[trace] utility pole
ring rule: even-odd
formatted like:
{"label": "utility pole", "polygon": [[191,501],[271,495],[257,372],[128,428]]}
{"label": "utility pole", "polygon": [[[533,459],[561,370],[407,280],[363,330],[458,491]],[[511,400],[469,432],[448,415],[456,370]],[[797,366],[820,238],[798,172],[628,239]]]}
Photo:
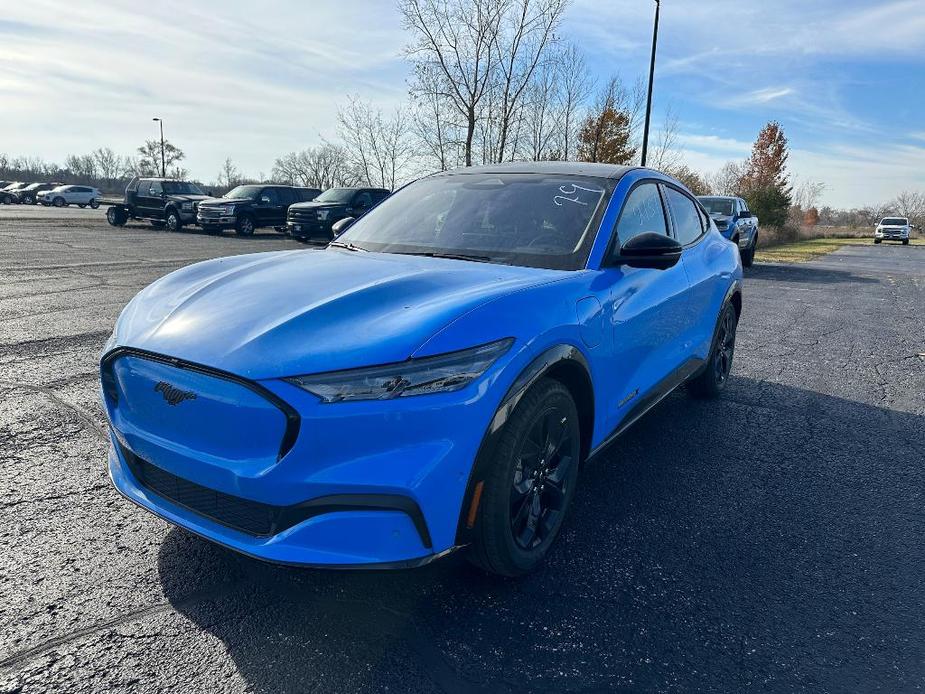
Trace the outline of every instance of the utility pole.
{"label": "utility pole", "polygon": [[[162,178],[166,178],[165,155],[165,146],[163,128],[163,120],[157,117],[156,117],[151,120],[159,122],[160,128],[160,134],[161,156],[161,160],[162,164],[161,169],[161,174]],[[650,99],[651,97],[651,84],[650,86]]]}
{"label": "utility pole", "polygon": [[660,7],[660,0],[655,0],[656,8],[649,77],[648,88],[648,94],[645,119],[643,142],[642,147],[641,162],[642,166],[646,166],[648,149],[653,92],[654,78],[656,60]]}

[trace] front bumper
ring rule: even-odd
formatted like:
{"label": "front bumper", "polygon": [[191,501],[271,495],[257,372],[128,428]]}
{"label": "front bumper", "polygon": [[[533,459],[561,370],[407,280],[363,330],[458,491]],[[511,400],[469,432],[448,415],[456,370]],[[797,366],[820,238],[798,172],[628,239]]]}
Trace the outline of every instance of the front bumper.
{"label": "front bumper", "polygon": [[201,210],[197,213],[197,224],[202,227],[221,228],[232,228],[236,225],[237,219],[235,215],[223,215],[203,214]]}
{"label": "front bumper", "polygon": [[904,240],[910,238],[909,232],[906,230],[877,230],[875,233],[875,238],[889,240]]}
{"label": "front bumper", "polygon": [[314,221],[305,222],[303,221],[287,221],[286,226],[286,233],[296,238],[311,239],[333,240],[333,235],[330,223]]}
{"label": "front bumper", "polygon": [[[306,566],[371,568],[416,566],[456,549],[460,511],[474,459],[504,387],[491,387],[499,363],[482,380],[461,391],[389,401],[368,401],[322,404],[318,398],[287,382],[271,380],[253,384],[297,411],[299,422],[294,442],[279,446],[279,431],[265,436],[256,425],[238,442],[235,433],[246,425],[234,412],[213,410],[214,431],[192,406],[160,407],[149,383],[163,379],[176,388],[198,392],[195,407],[210,408],[223,399],[232,399],[230,407],[246,411],[268,431],[273,425],[260,404],[219,379],[163,364],[143,367],[155,369],[138,395],[149,394],[152,402],[127,402],[120,397],[115,408],[104,383],[104,401],[111,425],[110,474],[116,488],[131,501],[174,524],[244,554],[272,562]],[[173,421],[168,430],[157,430],[160,421]]]}

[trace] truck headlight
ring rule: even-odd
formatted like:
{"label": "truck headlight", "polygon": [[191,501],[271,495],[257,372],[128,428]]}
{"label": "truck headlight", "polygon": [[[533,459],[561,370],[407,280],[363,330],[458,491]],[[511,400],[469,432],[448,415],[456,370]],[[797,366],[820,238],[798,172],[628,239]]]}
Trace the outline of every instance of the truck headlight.
{"label": "truck headlight", "polygon": [[387,400],[402,397],[460,390],[479,377],[499,358],[508,351],[514,342],[513,338],[507,338],[486,345],[433,357],[412,359],[396,364],[292,377],[285,380],[317,396],[325,403],[331,403],[355,400]]}
{"label": "truck headlight", "polygon": [[235,210],[235,205],[226,205],[221,208],[221,214],[225,216],[229,216],[234,214]]}
{"label": "truck headlight", "polygon": [[182,209],[185,210],[192,210],[193,206],[193,202],[183,202],[182,205]]}

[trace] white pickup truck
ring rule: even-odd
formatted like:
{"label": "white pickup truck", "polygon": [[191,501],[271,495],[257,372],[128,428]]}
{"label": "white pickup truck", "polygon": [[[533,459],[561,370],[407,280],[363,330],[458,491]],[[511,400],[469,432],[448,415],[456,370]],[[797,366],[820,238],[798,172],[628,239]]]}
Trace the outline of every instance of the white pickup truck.
{"label": "white pickup truck", "polygon": [[909,244],[911,226],[908,219],[904,217],[886,217],[880,221],[875,230],[874,243],[879,244],[884,240],[890,240],[901,241],[904,246]]}

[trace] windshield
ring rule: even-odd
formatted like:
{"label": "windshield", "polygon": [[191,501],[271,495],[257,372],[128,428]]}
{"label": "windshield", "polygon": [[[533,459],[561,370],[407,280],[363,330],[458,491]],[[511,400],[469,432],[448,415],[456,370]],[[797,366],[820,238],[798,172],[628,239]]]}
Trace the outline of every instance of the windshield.
{"label": "windshield", "polygon": [[194,184],[188,182],[168,181],[163,181],[162,185],[164,192],[168,194],[189,195],[203,195],[203,194],[200,188]]}
{"label": "windshield", "polygon": [[710,215],[733,216],[734,200],[726,198],[719,198],[699,197],[698,199]]}
{"label": "windshield", "polygon": [[903,218],[884,218],[880,225],[887,226],[907,226],[907,219]]}
{"label": "windshield", "polygon": [[34,183],[25,187],[24,190],[34,190],[46,184],[38,183]]}
{"label": "windshield", "polygon": [[423,179],[402,189],[359,220],[339,240],[367,250],[391,253],[474,256],[483,261],[543,268],[578,270],[585,265],[611,184],[610,180],[558,175],[522,174],[457,174]]}
{"label": "windshield", "polygon": [[261,189],[261,186],[249,185],[245,185],[243,186],[239,186],[224,194],[222,197],[230,199],[255,199]]}
{"label": "windshield", "polygon": [[313,200],[316,202],[348,203],[353,197],[356,192],[356,189],[344,188],[333,188],[324,192]]}

